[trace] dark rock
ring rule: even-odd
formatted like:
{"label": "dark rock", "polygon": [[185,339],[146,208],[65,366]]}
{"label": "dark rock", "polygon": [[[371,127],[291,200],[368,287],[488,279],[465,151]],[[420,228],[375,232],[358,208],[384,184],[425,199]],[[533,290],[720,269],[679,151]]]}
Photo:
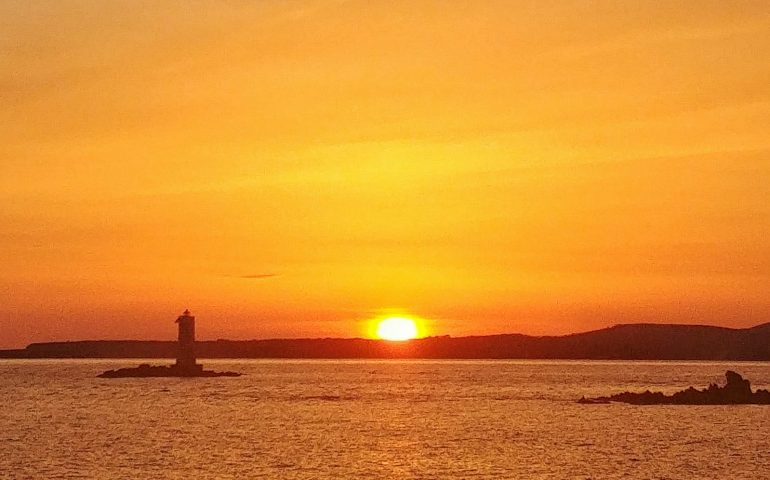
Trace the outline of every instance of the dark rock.
{"label": "dark rock", "polygon": [[177,365],[165,366],[152,366],[148,364],[141,364],[137,367],[133,368],[123,368],[116,370],[109,370],[97,376],[103,378],[141,378],[164,377],[237,377],[242,375],[240,373],[232,372],[219,372],[203,370],[202,365],[196,365],[190,368],[182,368]]}
{"label": "dark rock", "polygon": [[770,405],[770,392],[763,389],[752,392],[750,382],[734,371],[727,371],[725,375],[727,383],[723,387],[713,384],[709,385],[706,389],[700,390],[691,387],[668,396],[660,392],[646,391],[642,393],[625,392],[609,396],[590,398],[583,397],[577,402],[583,404],[604,404],[614,402],[626,403],[636,405],[720,405],[743,404],[755,404]]}

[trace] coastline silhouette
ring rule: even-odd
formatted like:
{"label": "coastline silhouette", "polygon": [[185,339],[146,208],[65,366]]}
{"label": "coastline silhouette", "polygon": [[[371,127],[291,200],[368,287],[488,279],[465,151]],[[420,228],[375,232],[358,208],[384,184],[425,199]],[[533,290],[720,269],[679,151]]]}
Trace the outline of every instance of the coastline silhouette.
{"label": "coastline silhouette", "polygon": [[[195,341],[191,346],[199,358],[383,358],[534,359],[661,360],[709,360],[770,361],[770,322],[750,328],[740,329],[691,325],[639,324],[622,325],[578,334],[536,337],[518,334],[460,337],[439,336],[396,342],[357,338],[285,339]],[[24,349],[0,351],[1,358],[179,358],[179,342],[119,340],[115,341],[76,341],[32,344]]]}

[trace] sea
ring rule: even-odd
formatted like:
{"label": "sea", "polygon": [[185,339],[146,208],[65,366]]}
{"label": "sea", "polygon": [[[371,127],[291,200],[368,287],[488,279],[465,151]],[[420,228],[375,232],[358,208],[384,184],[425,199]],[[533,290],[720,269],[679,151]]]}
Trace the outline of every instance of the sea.
{"label": "sea", "polygon": [[199,378],[101,379],[96,376],[105,370],[147,362],[145,360],[0,360],[0,479],[589,479],[770,479],[770,406],[680,406],[580,405],[578,398],[649,389],[671,393],[691,385],[701,387],[724,380],[724,372],[731,368],[751,380],[754,387],[770,388],[770,363],[550,361],[211,360],[203,362],[208,369],[242,371],[240,378]]}

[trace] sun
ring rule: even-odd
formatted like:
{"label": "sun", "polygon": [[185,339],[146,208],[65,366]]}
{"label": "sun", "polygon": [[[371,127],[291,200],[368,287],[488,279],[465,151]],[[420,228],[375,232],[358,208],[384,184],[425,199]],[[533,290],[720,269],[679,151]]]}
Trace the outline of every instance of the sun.
{"label": "sun", "polygon": [[413,339],[417,337],[418,333],[416,322],[410,318],[402,317],[390,317],[382,320],[378,323],[376,333],[379,338],[391,341],[403,341]]}

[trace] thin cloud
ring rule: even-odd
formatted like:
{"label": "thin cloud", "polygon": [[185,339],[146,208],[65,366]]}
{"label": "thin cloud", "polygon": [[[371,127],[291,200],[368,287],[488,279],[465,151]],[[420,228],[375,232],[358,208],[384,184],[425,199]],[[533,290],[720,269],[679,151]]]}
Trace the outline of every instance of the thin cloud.
{"label": "thin cloud", "polygon": [[261,279],[270,278],[278,276],[278,274],[270,273],[268,274],[255,274],[243,275],[238,278],[247,279]]}
{"label": "thin cloud", "polygon": [[276,277],[280,275],[276,273],[260,273],[258,274],[234,275],[224,275],[229,278],[248,279],[266,279]]}

